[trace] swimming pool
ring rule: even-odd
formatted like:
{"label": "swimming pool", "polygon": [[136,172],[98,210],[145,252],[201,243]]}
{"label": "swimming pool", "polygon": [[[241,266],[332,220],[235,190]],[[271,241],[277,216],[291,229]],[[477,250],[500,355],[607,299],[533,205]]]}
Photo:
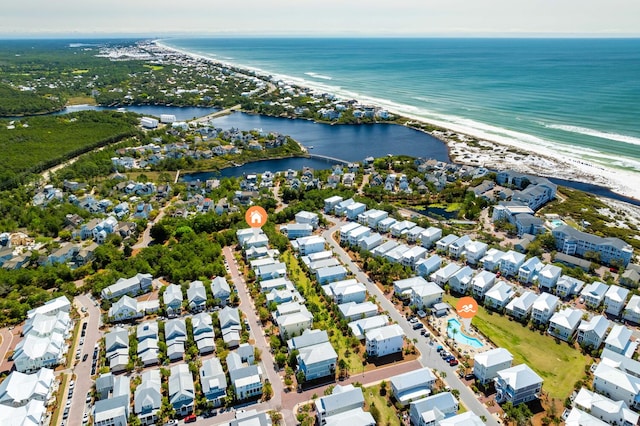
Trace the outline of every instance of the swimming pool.
{"label": "swimming pool", "polygon": [[550,221],[550,222],[553,228],[559,227],[560,226],[565,225],[567,224],[563,221],[559,219],[554,219]]}
{"label": "swimming pool", "polygon": [[[460,331],[461,324],[457,319],[453,318],[448,320],[447,333],[449,337],[454,339],[457,343],[468,345],[475,348],[479,348],[483,346],[483,343],[479,339],[472,337],[466,335]],[[454,335],[453,330],[457,330]]]}

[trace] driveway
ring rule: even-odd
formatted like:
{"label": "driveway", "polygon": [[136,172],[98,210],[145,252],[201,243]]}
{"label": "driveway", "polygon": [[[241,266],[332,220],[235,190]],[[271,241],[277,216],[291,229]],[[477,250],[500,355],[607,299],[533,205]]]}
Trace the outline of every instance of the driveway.
{"label": "driveway", "polygon": [[393,304],[387,299],[383,293],[351,259],[344,249],[333,239],[332,235],[346,223],[329,216],[324,217],[335,225],[323,232],[323,236],[331,246],[333,251],[342,263],[346,265],[359,281],[365,284],[369,294],[375,297],[383,311],[387,312],[389,317],[400,325],[405,333],[406,337],[410,340],[416,339],[416,346],[421,354],[420,361],[421,365],[446,373],[446,377],[442,380],[453,389],[457,389],[461,393],[459,398],[466,407],[478,415],[486,417],[488,425],[498,425],[498,423],[485,406],[478,401],[474,394],[456,375],[457,367],[450,367],[448,363],[441,359],[434,346],[430,345],[425,337],[420,335],[419,331],[413,330],[412,326],[405,317],[398,312]]}

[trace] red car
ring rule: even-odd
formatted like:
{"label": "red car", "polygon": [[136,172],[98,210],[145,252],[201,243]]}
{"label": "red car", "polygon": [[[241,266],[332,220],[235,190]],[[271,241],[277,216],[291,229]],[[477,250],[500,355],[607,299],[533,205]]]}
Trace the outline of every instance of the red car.
{"label": "red car", "polygon": [[459,364],[458,360],[454,358],[450,361],[449,362],[450,366],[455,366]]}
{"label": "red car", "polygon": [[190,414],[184,418],[184,422],[187,423],[191,423],[196,421],[197,419],[196,415],[194,414]]}

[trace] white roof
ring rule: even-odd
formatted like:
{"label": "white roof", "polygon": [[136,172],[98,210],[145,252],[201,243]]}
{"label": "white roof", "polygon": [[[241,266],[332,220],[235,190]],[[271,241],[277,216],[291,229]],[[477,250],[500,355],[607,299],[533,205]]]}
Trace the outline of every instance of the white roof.
{"label": "white roof", "polygon": [[633,295],[630,299],[625,308],[625,309],[636,313],[640,313],[640,295]]}
{"label": "white roof", "polygon": [[521,364],[498,372],[498,376],[511,388],[515,390],[523,389],[532,386],[542,383],[543,379],[526,364]]}
{"label": "white roof", "polygon": [[501,364],[505,362],[513,362],[513,357],[507,349],[501,348],[496,348],[483,352],[479,353],[474,356],[474,362],[487,368],[492,366]]}
{"label": "white roof", "polygon": [[581,293],[582,296],[590,296],[599,299],[603,298],[609,288],[609,286],[601,282],[593,282],[584,288]]}
{"label": "white roof", "polygon": [[608,423],[598,419],[587,413],[574,407],[570,412],[565,421],[565,426],[608,426]]}
{"label": "white roof", "polygon": [[61,310],[69,312],[71,304],[65,295],[48,301],[43,305],[27,312],[27,318],[30,318],[37,314],[42,314],[46,315],[52,312]]}
{"label": "white roof", "polygon": [[389,379],[394,389],[398,392],[403,392],[418,387],[430,385],[436,380],[436,377],[431,369],[427,367],[422,368],[394,376]]}
{"label": "white roof", "polygon": [[626,298],[630,291],[628,289],[620,287],[616,285],[610,286],[605,295],[605,298],[617,302],[625,302]]}
{"label": "white roof", "polygon": [[537,298],[536,294],[530,291],[525,291],[519,296],[511,300],[505,309],[512,311],[517,308],[522,310],[526,312],[532,307],[534,303]]}
{"label": "white roof", "polygon": [[485,424],[480,417],[471,411],[469,411],[444,419],[439,422],[438,426],[482,426]]}
{"label": "white roof", "polygon": [[368,331],[365,336],[367,341],[382,341],[393,338],[406,335],[405,334],[401,327],[397,324],[393,324],[385,326]]}
{"label": "white roof", "polygon": [[602,315],[598,315],[588,320],[583,320],[579,326],[579,330],[585,332],[594,331],[598,336],[603,337],[609,327],[610,323],[608,319]]}
{"label": "white roof", "polygon": [[485,295],[485,298],[490,298],[499,302],[503,303],[511,298],[515,293],[513,286],[510,285],[504,281],[499,281],[499,282],[490,289],[489,289]]}
{"label": "white roof", "polygon": [[533,309],[541,311],[548,310],[553,310],[559,301],[558,297],[549,293],[541,293],[536,299],[533,305]]}
{"label": "white roof", "polygon": [[431,282],[425,282],[427,283],[417,285],[411,288],[414,296],[422,298],[426,296],[438,295],[444,293],[444,290],[435,283]]}
{"label": "white roof", "polygon": [[628,328],[623,325],[617,324],[612,327],[611,331],[607,337],[605,341],[606,345],[612,346],[621,350],[625,348],[630,340],[632,335],[632,331]]}
{"label": "white roof", "polygon": [[32,400],[25,405],[20,407],[11,407],[6,405],[0,404],[0,422],[4,426],[39,426],[44,419],[44,414],[47,412],[44,401]]}
{"label": "white roof", "polygon": [[594,378],[600,378],[606,382],[611,383],[629,393],[636,395],[640,392],[640,378],[631,375],[612,367],[606,363],[599,363],[594,372]]}
{"label": "white roof", "polygon": [[299,349],[299,357],[304,363],[307,367],[313,364],[320,363],[324,362],[328,360],[335,360],[338,356],[330,342],[324,342],[318,344],[304,347]]}
{"label": "white roof", "polygon": [[54,380],[54,374],[53,370],[46,368],[40,368],[37,373],[31,374],[25,374],[14,370],[0,385],[0,404],[9,405],[21,405],[32,399],[46,400]]}
{"label": "white roof", "polygon": [[583,311],[576,309],[570,308],[566,308],[558,312],[554,313],[550,320],[550,323],[555,324],[566,329],[573,330],[577,327],[580,322],[582,317]]}
{"label": "white roof", "polygon": [[325,417],[325,426],[342,426],[346,424],[353,426],[367,426],[375,423],[375,420],[372,415],[361,408],[355,408],[334,415]]}

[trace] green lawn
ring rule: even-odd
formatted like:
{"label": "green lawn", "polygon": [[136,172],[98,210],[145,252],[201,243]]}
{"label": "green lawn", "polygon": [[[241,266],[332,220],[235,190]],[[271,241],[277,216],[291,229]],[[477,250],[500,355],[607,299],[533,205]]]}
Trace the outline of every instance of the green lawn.
{"label": "green lawn", "polygon": [[[330,315],[327,306],[320,298],[307,275],[303,272],[299,265],[298,259],[293,255],[291,251],[286,251],[283,256],[291,281],[297,286],[301,286],[305,289],[302,295],[305,296],[307,308],[313,303],[319,308],[319,313],[314,316],[321,320],[313,322],[313,329],[319,329],[326,330],[330,336],[330,340],[340,359],[344,359],[347,363],[351,374],[361,373],[363,371],[361,354],[365,351],[360,344],[360,354],[356,353],[350,346],[348,337],[343,334],[336,328]],[[365,370],[374,368],[374,365],[366,365]],[[348,356],[346,353],[348,348]]]}
{"label": "green lawn", "polygon": [[378,425],[399,426],[401,423],[395,408],[392,404],[388,403],[391,390],[390,384],[387,381],[386,396],[380,396],[380,384],[374,386],[363,388],[363,392],[365,401],[365,410],[371,412],[371,406],[374,405],[377,409],[379,413],[379,419],[376,419]]}
{"label": "green lawn", "polygon": [[[568,346],[565,342],[557,344],[551,336],[534,331],[523,325],[497,313],[489,313],[481,306],[477,315],[473,318],[472,323],[481,333],[490,338],[493,343],[510,351],[514,358],[514,364],[526,363],[544,379],[543,390],[547,392],[550,397],[562,399],[568,397],[576,382],[584,376],[584,367],[591,362],[589,358],[585,356],[578,350]],[[457,299],[447,295],[445,300],[454,307]]]}

